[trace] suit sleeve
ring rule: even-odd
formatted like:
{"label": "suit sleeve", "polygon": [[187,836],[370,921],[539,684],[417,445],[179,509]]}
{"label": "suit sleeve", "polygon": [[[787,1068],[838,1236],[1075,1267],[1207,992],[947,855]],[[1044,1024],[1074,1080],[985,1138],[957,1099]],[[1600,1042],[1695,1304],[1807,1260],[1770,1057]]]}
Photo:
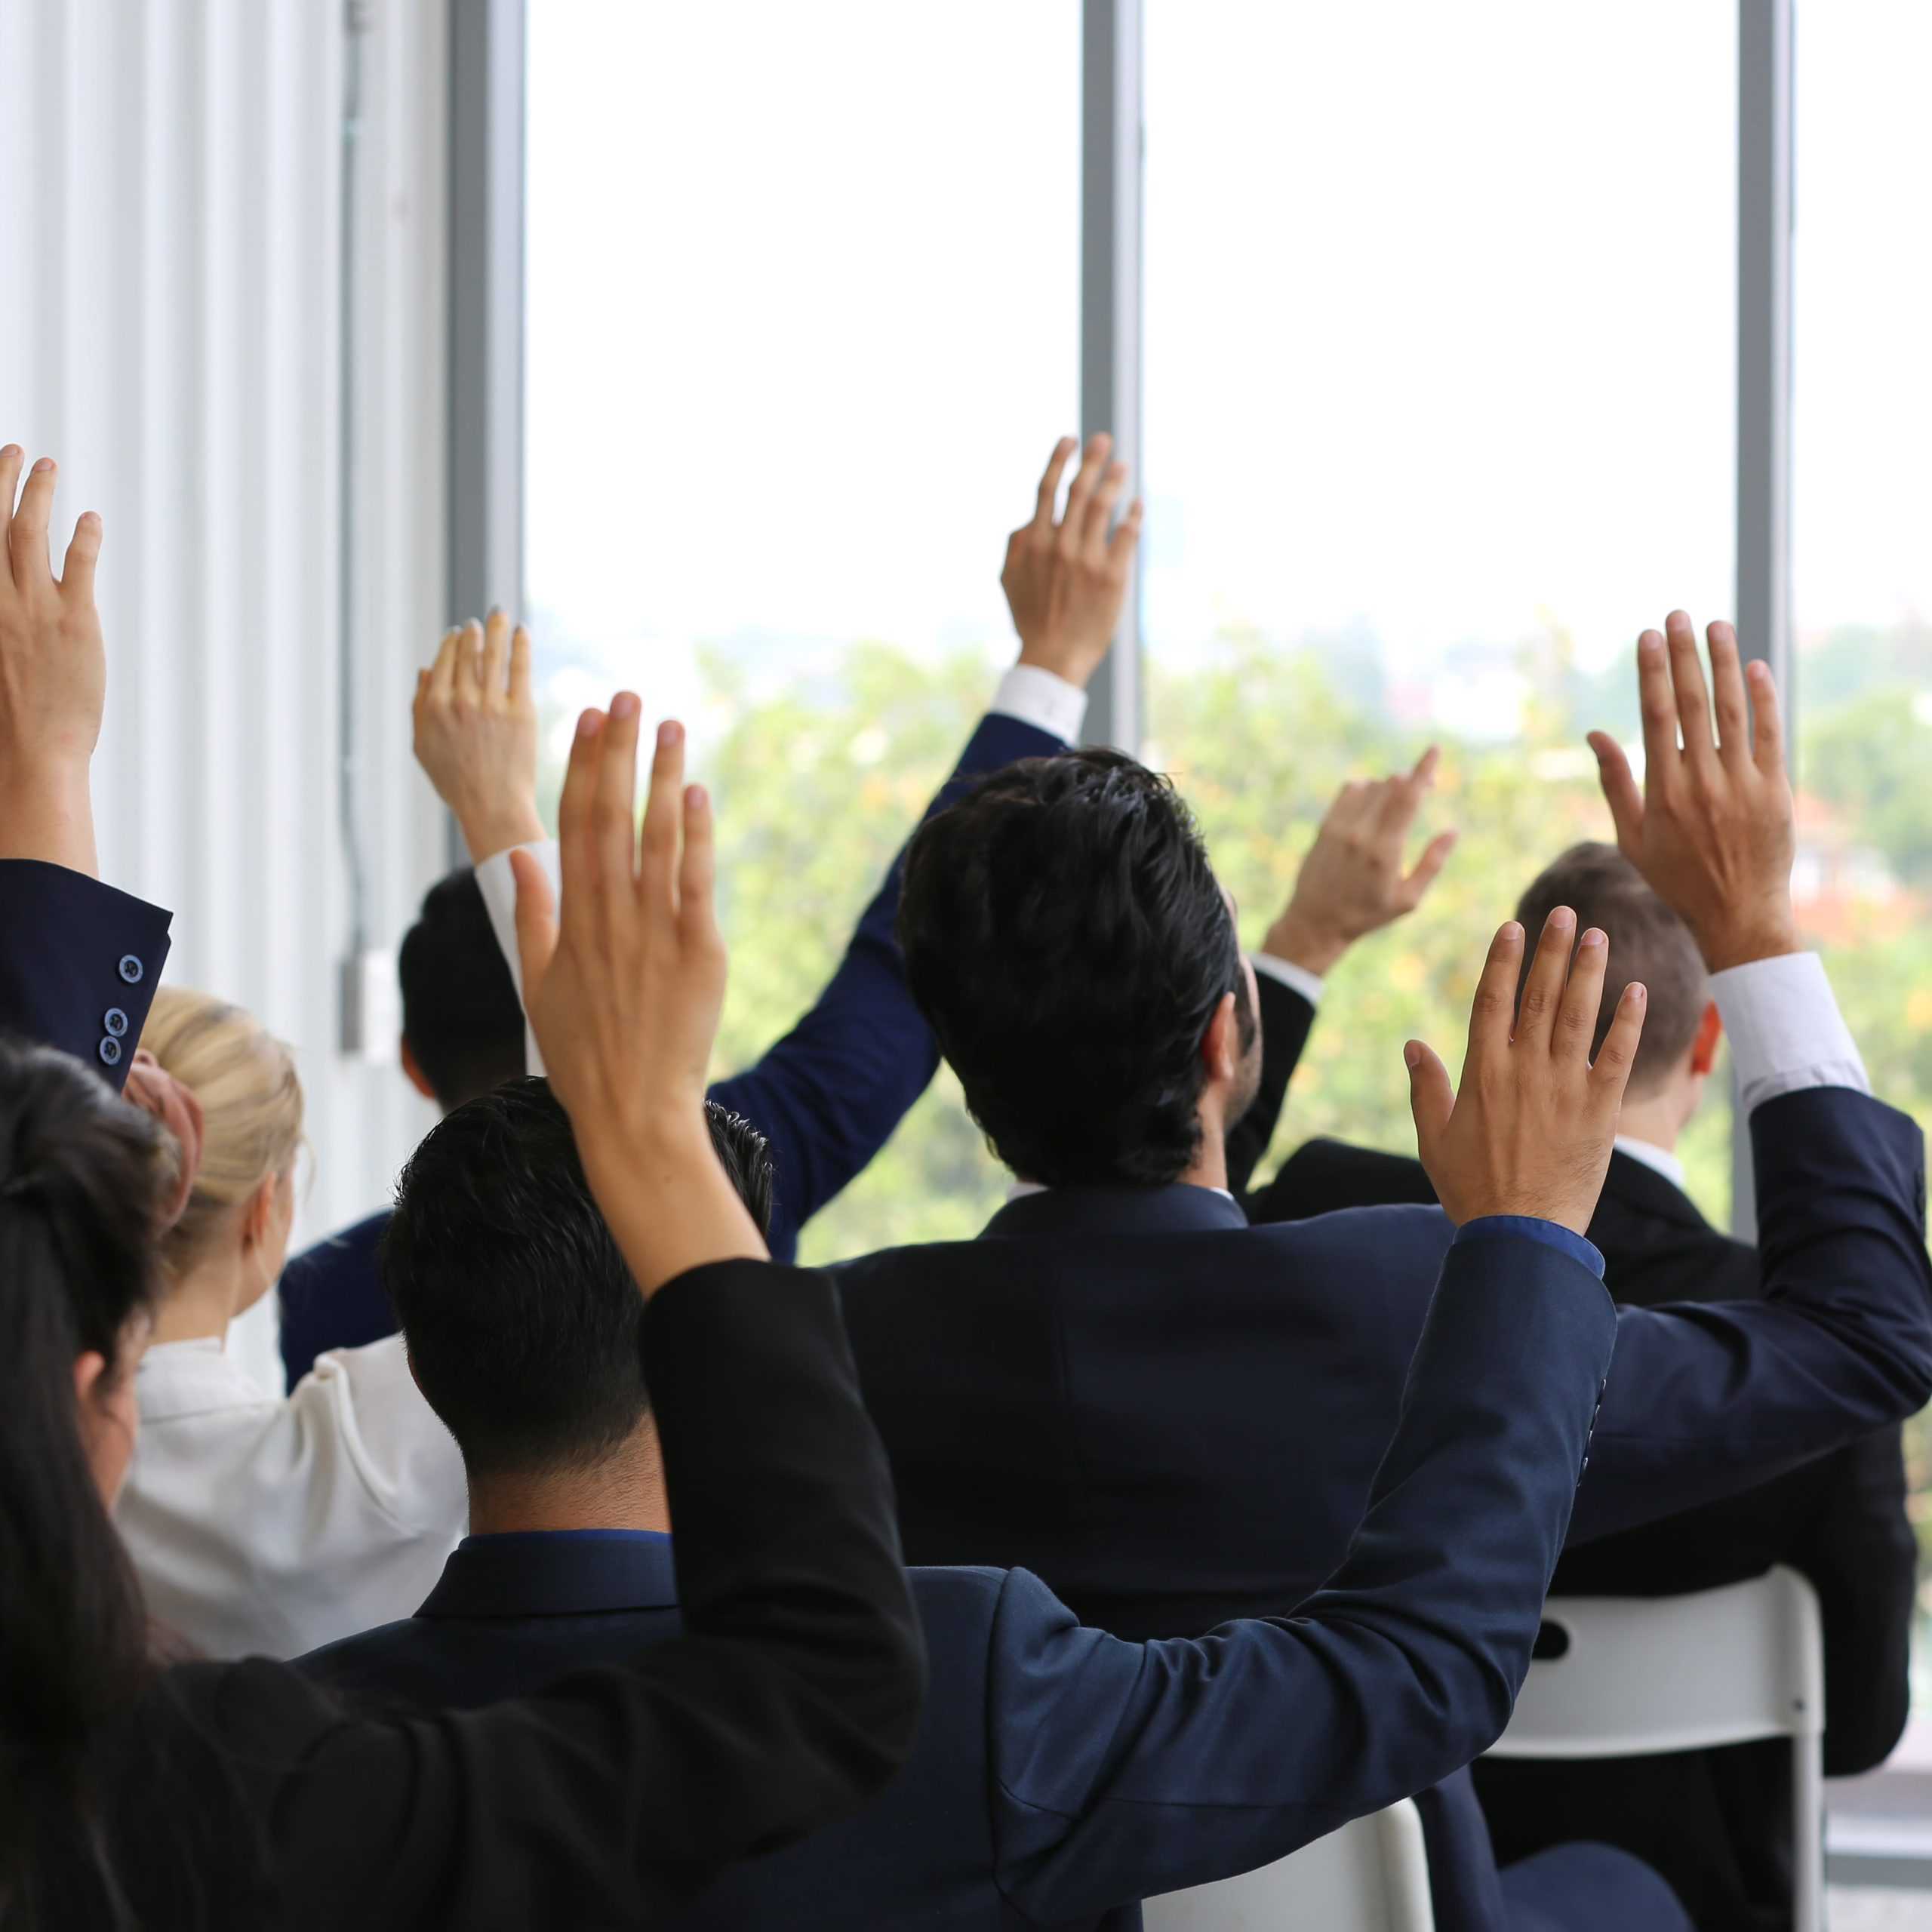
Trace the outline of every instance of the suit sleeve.
{"label": "suit sleeve", "polygon": [[77,872],[37,860],[0,860],[0,1032],[50,1045],[74,1056],[121,1091],[169,951],[171,914]]}
{"label": "suit sleeve", "polygon": [[1932,1397],[1932,1272],[1924,1244],[1924,1138],[1913,1121],[1866,1095],[1841,1088],[1814,1087],[1780,1094],[1751,1115],[1765,1300],[1620,1311],[1615,1361],[1571,1534],[1577,1542],[1649,1521],[1746,1488],[1915,1413]]}
{"label": "suit sleeve", "polygon": [[1261,1080],[1253,1104],[1226,1137],[1228,1187],[1238,1200],[1244,1200],[1255,1171],[1272,1143],[1292,1078],[1306,1046],[1315,1019],[1315,1008],[1308,998],[1267,971],[1256,972],[1262,1037]]}
{"label": "suit sleeve", "polygon": [[249,1764],[248,1786],[292,1925],[384,1931],[427,1924],[639,1924],[671,1913],[731,1860],[782,1845],[857,1807],[882,1786],[909,1751],[923,1687],[923,1645],[899,1554],[884,1453],[864,1413],[829,1281],[765,1264],[734,1261],[693,1272],[654,1297],[645,1321],[644,1363],[666,1457],[685,1635],[641,1651],[631,1666],[588,1670],[533,1698],[421,1718],[355,1719],[291,1669],[260,1663],[173,1673],[231,1753]]}
{"label": "suit sleeve", "polygon": [[1327,1587],[1282,1618],[1234,1622],[1201,1639],[1132,1644],[1081,1626],[1035,1578],[1015,1572],[995,1625],[992,1695],[998,1867],[1002,1890],[1033,1923],[1079,1921],[1110,1905],[1187,1886],[1275,1860],[1345,1822],[1423,1789],[1464,1765],[1500,1734],[1526,1672],[1614,1335],[1614,1312],[1600,1282],[1570,1251],[1501,1235],[1451,1247],[1410,1372],[1400,1421],[1344,1563]]}
{"label": "suit sleeve", "polygon": [[[895,928],[904,857],[903,850],[860,919],[840,966],[808,1014],[749,1070],[713,1085],[711,1099],[749,1120],[769,1140],[777,1184],[771,1245],[775,1255],[789,1255],[801,1227],[870,1162],[928,1084],[939,1063],[937,1045],[908,992]],[[1064,741],[1034,725],[995,712],[982,720],[946,784],[927,808],[926,818],[950,804],[973,779],[1025,758],[1049,755],[1065,749]]]}

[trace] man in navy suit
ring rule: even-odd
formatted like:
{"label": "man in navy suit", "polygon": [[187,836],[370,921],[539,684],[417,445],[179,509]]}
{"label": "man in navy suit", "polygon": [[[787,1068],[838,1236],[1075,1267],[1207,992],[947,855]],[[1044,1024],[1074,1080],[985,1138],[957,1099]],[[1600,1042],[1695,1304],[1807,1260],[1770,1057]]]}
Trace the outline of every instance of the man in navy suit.
{"label": "man in navy suit", "polygon": [[[939,1060],[929,1030],[907,993],[894,931],[902,862],[896,860],[879,891],[864,910],[843,960],[810,1011],[752,1067],[712,1088],[718,1104],[751,1120],[771,1143],[779,1182],[771,1233],[774,1257],[792,1259],[802,1226],[866,1167],[929,1083]],[[967,781],[1020,760],[1062,751],[1080,734],[1087,687],[1117,627],[1140,526],[1138,504],[1113,521],[1127,479],[1104,435],[1088,442],[1058,515],[1055,500],[1075,445],[1063,440],[1041,478],[1034,516],[1013,536],[1002,579],[1022,651],[928,815],[958,796]],[[481,894],[513,965],[510,851],[522,846],[555,865],[536,807],[537,734],[528,635],[497,611],[488,623],[447,632],[432,669],[420,675],[414,711],[416,753],[462,829]],[[312,1247],[291,1263],[284,1287],[285,1366],[292,1384],[323,1349],[376,1340],[395,1326],[373,1266],[386,1210]],[[517,996],[501,957],[469,949],[457,971],[479,1038],[451,1037],[463,1014],[438,1014],[433,1052],[409,1042],[405,1068],[445,1109],[486,1088],[503,1062],[503,993]],[[458,943],[472,944],[477,921],[466,894],[463,903],[436,907]],[[417,928],[410,943],[449,952],[443,934]],[[541,1070],[536,1058],[520,1057],[515,1070]]]}
{"label": "man in navy suit", "polygon": [[[731,1875],[696,1905],[688,1922],[706,1928],[1134,1927],[1140,1897],[1247,1870],[1427,1783],[1497,1734],[1527,1666],[1545,1581],[1561,1542],[1614,1325],[1592,1251],[1574,1235],[1592,1201],[1641,1020],[1635,999],[1595,1068],[1574,1026],[1509,1031],[1494,989],[1515,977],[1521,937],[1505,933],[1491,958],[1471,1055],[1484,1075],[1451,1106],[1446,1078],[1429,1093],[1425,1146],[1457,1219],[1395,1434],[1346,1561],[1291,1618],[1232,1624],[1205,1639],[1130,1644],[1081,1627],[1036,1578],[1017,1571],[933,1569],[914,1573],[933,1684],[910,1764],[883,1801],[848,1824]],[[345,1693],[432,1703],[480,1703],[619,1657],[678,1627],[671,1525],[640,1362],[637,1297],[586,1186],[567,1119],[543,1082],[528,1080],[460,1109],[429,1134],[405,1173],[383,1262],[420,1383],[463,1449],[474,1527],[417,1616],[318,1651],[303,1666]],[[1577,1895],[1639,1912],[1647,1932],[1688,1932],[1669,1889],[1624,1854],[1580,1845],[1549,1851],[1503,1878],[1518,1924],[1540,1924],[1548,1900]],[[1567,945],[1543,947],[1535,972],[1554,1016],[1600,998],[1602,949],[1571,965]],[[755,1135],[713,1110],[712,1131],[755,1214],[769,1206],[769,1181]],[[1632,1921],[1606,1911],[1566,1922],[1622,1932]]]}
{"label": "man in navy suit", "polygon": [[[1129,1638],[1180,1635],[1294,1604],[1339,1561],[1399,1411],[1404,1374],[1451,1228],[1432,1208],[1389,1207],[1252,1228],[1229,1193],[1224,1137],[1259,1081],[1253,986],[1206,854],[1171,789],[1128,760],[1084,752],[1001,774],[924,829],[910,849],[900,924],[910,981],[977,1119],[1021,1185],[979,1240],[876,1254],[838,1271],[866,1398],[892,1456],[909,1558],[1026,1565],[1087,1620]],[[1615,1364],[1571,1534],[1581,1542],[1732,1493],[1911,1414],[1932,1393],[1932,1283],[1923,1243],[1923,1141],[1913,1122],[1875,1101],[1817,958],[1797,951],[1789,890],[1792,816],[1770,684],[1747,685],[1728,626],[1711,632],[1718,730],[1687,618],[1640,644],[1648,792],[1641,795],[1614,744],[1595,741],[1625,850],[1696,937],[1731,1035],[1756,1157],[1765,1294],[1761,1300],[1621,1314]],[[1426,1804],[1439,1924],[1449,1932],[1509,1924],[1469,1780],[1457,1778]]]}

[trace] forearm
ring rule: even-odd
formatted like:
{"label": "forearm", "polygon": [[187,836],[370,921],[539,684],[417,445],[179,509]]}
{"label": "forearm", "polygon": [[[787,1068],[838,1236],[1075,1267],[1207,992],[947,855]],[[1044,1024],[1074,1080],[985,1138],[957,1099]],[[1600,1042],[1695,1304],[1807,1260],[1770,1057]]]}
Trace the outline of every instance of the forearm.
{"label": "forearm", "polygon": [[97,878],[99,871],[88,767],[84,764],[0,770],[0,859],[32,859],[58,866],[90,878]]}
{"label": "forearm", "polygon": [[481,866],[485,860],[518,847],[541,844],[547,837],[533,793],[457,802],[451,807],[472,866]]}

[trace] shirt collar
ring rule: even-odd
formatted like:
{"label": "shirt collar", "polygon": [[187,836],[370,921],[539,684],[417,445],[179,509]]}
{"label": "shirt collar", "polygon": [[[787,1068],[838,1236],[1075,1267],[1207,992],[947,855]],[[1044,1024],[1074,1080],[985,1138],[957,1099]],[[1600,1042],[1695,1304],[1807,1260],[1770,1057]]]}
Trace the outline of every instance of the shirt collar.
{"label": "shirt collar", "polygon": [[456,1617],[570,1616],[673,1607],[678,1603],[672,1538],[661,1533],[623,1529],[504,1533],[466,1537],[451,1554],[437,1585],[417,1614]]}
{"label": "shirt collar", "polygon": [[[1011,1185],[1007,1196],[1008,1203],[1050,1191],[1044,1185],[1016,1178]],[[1223,1188],[1211,1188],[1201,1191],[1220,1195],[1231,1202],[1235,1199],[1231,1191]],[[1177,1185],[1193,1185],[1190,1183],[1174,1183]]]}
{"label": "shirt collar", "polygon": [[1651,1143],[1621,1134],[1615,1138],[1614,1148],[1633,1160],[1663,1176],[1681,1191],[1685,1191],[1686,1171],[1682,1161],[1673,1153]]}

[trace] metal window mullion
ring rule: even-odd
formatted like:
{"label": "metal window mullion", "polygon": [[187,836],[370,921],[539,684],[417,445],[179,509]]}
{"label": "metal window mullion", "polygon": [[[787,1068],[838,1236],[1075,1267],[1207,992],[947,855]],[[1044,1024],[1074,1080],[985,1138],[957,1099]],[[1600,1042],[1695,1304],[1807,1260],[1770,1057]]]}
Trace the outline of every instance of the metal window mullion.
{"label": "metal window mullion", "polygon": [[[1117,456],[1129,464],[1135,490],[1144,490],[1140,432],[1142,392],[1142,288],[1143,46],[1141,0],[1083,0],[1081,192],[1081,412],[1083,436],[1104,431],[1113,435]],[[1142,734],[1142,561],[1137,555],[1121,621],[1111,657],[1092,681],[1087,731],[1089,741],[1137,752]]]}

